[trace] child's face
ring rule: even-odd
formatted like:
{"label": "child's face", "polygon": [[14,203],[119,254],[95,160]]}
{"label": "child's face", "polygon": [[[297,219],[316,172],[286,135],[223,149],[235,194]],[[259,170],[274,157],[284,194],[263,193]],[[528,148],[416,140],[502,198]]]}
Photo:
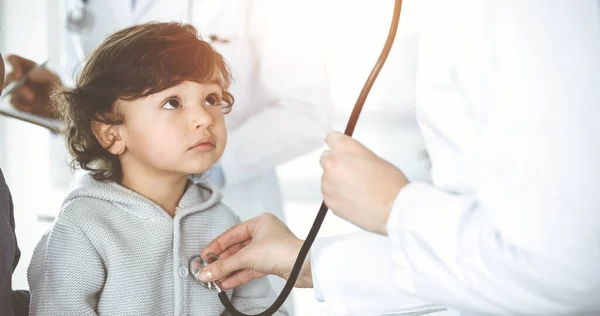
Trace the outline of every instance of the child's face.
{"label": "child's face", "polygon": [[225,148],[227,137],[221,104],[222,88],[216,79],[202,84],[189,81],[185,81],[178,85],[146,97],[131,101],[120,101],[120,108],[124,118],[124,122],[120,128],[120,134],[126,145],[126,151],[121,157],[122,167],[124,171],[134,163],[136,172],[142,168],[163,172],[187,175],[207,171],[221,156]]}

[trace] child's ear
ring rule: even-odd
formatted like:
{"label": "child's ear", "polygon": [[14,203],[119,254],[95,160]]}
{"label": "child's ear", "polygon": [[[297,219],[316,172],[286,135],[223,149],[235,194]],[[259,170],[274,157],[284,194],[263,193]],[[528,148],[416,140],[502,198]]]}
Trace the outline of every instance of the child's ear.
{"label": "child's ear", "polygon": [[108,124],[103,122],[97,121],[92,121],[92,130],[96,138],[101,146],[111,153],[118,156],[124,153],[126,149],[126,144],[124,140],[120,134],[120,125]]}

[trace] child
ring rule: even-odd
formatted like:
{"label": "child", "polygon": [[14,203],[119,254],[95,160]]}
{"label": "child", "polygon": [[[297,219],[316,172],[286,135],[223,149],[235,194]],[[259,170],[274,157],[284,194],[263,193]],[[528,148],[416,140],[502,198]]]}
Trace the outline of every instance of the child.
{"label": "child", "polygon": [[[238,222],[237,217],[220,202],[221,196],[210,184],[195,185],[188,180],[188,175],[206,172],[220,157],[227,142],[223,114],[231,109],[233,98],[227,91],[232,78],[223,58],[209,44],[199,39],[193,26],[171,23],[150,23],[124,29],[107,38],[91,55],[74,89],[64,91],[58,95],[60,110],[68,125],[66,132],[67,142],[76,163],[89,172],[76,180],[52,229],[38,244],[27,272],[32,296],[31,315],[220,315],[225,312],[215,292],[197,284],[188,271],[187,264],[190,257],[199,254],[203,247],[220,234]],[[266,279],[260,279],[230,292],[234,306],[246,313],[258,313],[267,308],[276,298]]]}

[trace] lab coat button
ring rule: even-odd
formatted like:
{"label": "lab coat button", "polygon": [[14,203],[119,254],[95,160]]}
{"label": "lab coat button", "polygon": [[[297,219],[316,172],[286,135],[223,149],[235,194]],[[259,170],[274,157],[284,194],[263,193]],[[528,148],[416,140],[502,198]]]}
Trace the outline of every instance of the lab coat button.
{"label": "lab coat button", "polygon": [[179,273],[182,278],[186,278],[188,275],[188,268],[184,266],[180,266]]}

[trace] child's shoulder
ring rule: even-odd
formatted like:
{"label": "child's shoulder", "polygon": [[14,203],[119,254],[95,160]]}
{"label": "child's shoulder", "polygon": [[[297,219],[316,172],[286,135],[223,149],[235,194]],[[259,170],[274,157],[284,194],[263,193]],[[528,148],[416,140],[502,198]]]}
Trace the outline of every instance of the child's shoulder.
{"label": "child's shoulder", "polygon": [[71,185],[71,190],[62,203],[58,218],[78,225],[92,222],[114,212],[116,199],[112,196],[116,195],[110,191],[114,191],[109,183],[94,179],[90,174],[83,174],[76,177]]}
{"label": "child's shoulder", "polygon": [[94,197],[84,196],[74,196],[68,195],[67,199],[64,200],[59,213],[56,219],[66,221],[77,226],[83,226],[101,219],[106,215],[105,213],[115,208],[109,201],[98,199]]}

